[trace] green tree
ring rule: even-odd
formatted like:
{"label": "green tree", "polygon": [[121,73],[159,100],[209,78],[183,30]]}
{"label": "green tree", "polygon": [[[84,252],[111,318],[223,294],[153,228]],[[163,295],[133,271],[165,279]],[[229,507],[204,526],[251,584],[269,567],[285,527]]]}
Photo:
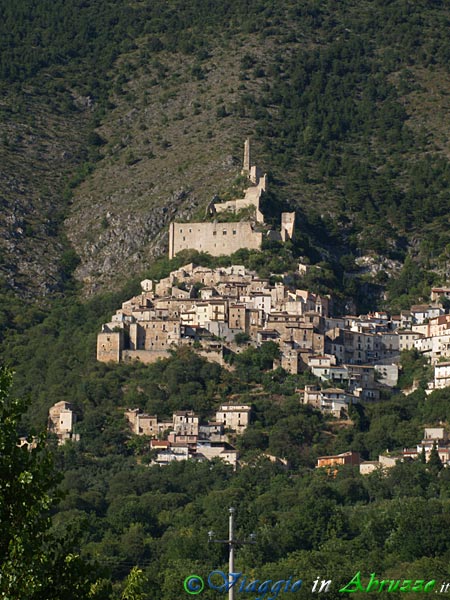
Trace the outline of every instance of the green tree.
{"label": "green tree", "polygon": [[443,465],[437,449],[436,442],[434,442],[429,458],[428,463],[429,467],[434,471],[438,472],[442,470],[443,469]]}
{"label": "green tree", "polygon": [[18,430],[21,417],[26,408],[24,402],[8,396],[13,376],[8,370],[0,368],[0,587],[0,599],[38,600],[86,598],[106,598],[105,586],[91,587],[95,582],[95,572],[68,548],[69,536],[58,538],[52,533],[49,511],[59,500],[55,488],[59,478],[54,469],[52,457],[47,447],[45,433],[21,445]]}
{"label": "green tree", "polygon": [[147,600],[149,597],[145,590],[148,585],[147,579],[142,570],[137,567],[133,567],[128,576],[126,580],[125,587],[120,600]]}

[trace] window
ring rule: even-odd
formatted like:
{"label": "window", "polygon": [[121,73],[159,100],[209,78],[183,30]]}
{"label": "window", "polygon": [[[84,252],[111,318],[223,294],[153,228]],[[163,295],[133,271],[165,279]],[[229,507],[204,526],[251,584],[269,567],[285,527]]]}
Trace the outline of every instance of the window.
{"label": "window", "polygon": [[234,236],[235,234],[236,236],[237,232],[234,228],[232,232]]}
{"label": "window", "polygon": [[223,230],[223,235],[227,235],[227,230]]}
{"label": "window", "polygon": [[213,231],[213,236],[216,236],[217,235],[217,231]]}

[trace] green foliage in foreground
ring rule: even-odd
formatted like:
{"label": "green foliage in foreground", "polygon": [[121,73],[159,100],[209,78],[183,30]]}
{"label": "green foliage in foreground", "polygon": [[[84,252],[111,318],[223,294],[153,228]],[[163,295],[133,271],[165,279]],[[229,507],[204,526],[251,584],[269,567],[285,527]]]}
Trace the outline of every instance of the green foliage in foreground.
{"label": "green foliage in foreground", "polygon": [[[241,539],[256,531],[258,537],[257,545],[237,550],[236,569],[260,579],[278,579],[294,575],[312,583],[318,574],[342,585],[359,569],[367,576],[372,572],[399,577],[445,577],[450,548],[445,529],[450,525],[450,482],[447,470],[437,471],[431,466],[420,463],[400,464],[384,476],[377,472],[364,478],[351,469],[344,468],[334,477],[320,471],[288,472],[262,458],[236,473],[220,462],[206,463],[185,462],[171,465],[166,468],[134,466],[114,460],[83,459],[76,448],[64,449],[66,464],[65,487],[70,493],[55,520],[79,523],[83,553],[109,566],[114,580],[124,578],[133,563],[142,569],[148,581],[147,596],[166,600],[181,592],[184,578],[192,572],[205,576],[215,568],[226,570],[227,551],[221,545],[207,543],[209,529],[213,529],[219,539],[226,537],[228,507],[232,505],[237,508],[237,536]],[[309,589],[305,588],[298,597],[308,597]],[[215,597],[209,592],[205,592],[207,598]]]}
{"label": "green foliage in foreground", "polygon": [[[69,528],[64,536],[57,536],[51,529],[50,510],[54,509],[59,496],[54,489],[60,478],[54,469],[52,457],[47,448],[44,434],[20,445],[17,431],[20,418],[25,409],[24,402],[10,397],[11,373],[0,368],[0,583],[0,599],[38,600],[87,598],[106,599],[106,594],[94,593],[90,585],[96,581],[95,572],[75,553],[68,535]],[[34,443],[29,449],[28,443]]]}

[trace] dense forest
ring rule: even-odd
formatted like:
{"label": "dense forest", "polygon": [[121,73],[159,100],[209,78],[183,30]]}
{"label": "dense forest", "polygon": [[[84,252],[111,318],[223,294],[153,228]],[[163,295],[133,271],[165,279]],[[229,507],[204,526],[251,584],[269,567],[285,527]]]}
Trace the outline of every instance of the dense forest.
{"label": "dense forest", "polygon": [[[95,334],[122,302],[138,291],[140,278],[159,279],[191,259],[205,266],[243,264],[275,282],[282,272],[291,286],[334,295],[337,313],[378,308],[396,311],[429,298],[430,285],[448,282],[449,212],[448,108],[450,51],[448,4],[440,1],[289,1],[194,0],[190,2],[99,0],[6,0],[0,4],[0,199],[3,218],[0,224],[0,363],[15,371],[8,396],[9,374],[0,373],[0,504],[2,557],[10,549],[13,560],[0,562],[0,597],[27,600],[91,597],[100,600],[165,600],[182,595],[186,576],[227,569],[227,548],[207,542],[209,529],[225,538],[229,506],[235,506],[238,538],[257,533],[257,543],[237,549],[235,566],[252,580],[303,579],[297,597],[309,597],[314,579],[333,580],[327,598],[343,597],[338,590],[359,571],[366,583],[372,573],[390,579],[449,580],[449,472],[437,459],[399,464],[387,473],[362,476],[348,467],[334,473],[314,469],[318,456],[354,449],[367,459],[419,443],[425,426],[450,423],[450,392],[446,389],[425,394],[430,365],[415,352],[403,352],[400,385],[377,402],[354,407],[347,422],[340,422],[299,403],[299,390],[316,380],[308,373],[293,375],[271,367],[279,349],[271,343],[240,353],[229,371],[184,349],[153,365],[96,363]],[[197,138],[220,157],[241,147],[243,135],[252,134],[263,166],[269,171],[270,191],[264,198],[268,214],[277,223],[282,209],[297,210],[297,236],[286,245],[266,242],[262,252],[243,251],[220,259],[189,253],[169,261],[145,253],[163,227],[162,220],[134,253],[146,257],[130,266],[122,233],[105,244],[124,254],[121,283],[85,299],[86,247],[110,231],[108,201],[97,178],[117,171],[131,190],[138,166],[162,179],[174,145],[171,126],[185,134],[177,139],[181,154],[196,154],[183,140]],[[219,461],[150,466],[153,455],[144,439],[131,434],[122,412],[135,405],[164,419],[176,410],[192,409],[206,419],[230,396],[252,406],[252,425],[235,441],[243,464],[237,471]],[[16,435],[36,435],[45,428],[49,406],[62,399],[72,402],[79,417],[80,442],[60,446],[39,437],[36,455],[16,448]],[[235,52],[232,92],[215,79],[221,56]],[[202,214],[209,197],[199,195],[197,204],[180,204],[179,214],[186,217]],[[182,85],[195,87],[194,99],[181,107],[171,102]],[[93,227],[88,231],[67,225],[74,214]],[[165,114],[144,122],[142,115],[159,105]],[[133,190],[133,207],[146,204],[147,196]],[[265,455],[287,459],[290,468],[271,463]],[[319,267],[299,275],[298,261]],[[401,390],[417,381],[419,388],[406,397]],[[92,195],[86,211],[81,200],[86,187]],[[111,135],[118,122],[128,135]],[[95,277],[112,276],[95,264]],[[216,599],[219,593],[205,589],[201,596]],[[230,187],[240,167],[232,162]],[[146,139],[138,143],[137,129],[145,131]],[[16,579],[19,564],[30,566]],[[190,187],[189,168],[181,173]],[[385,590],[379,597],[402,596]],[[174,164],[170,179],[182,168]],[[134,126],[130,111],[140,115]]]}

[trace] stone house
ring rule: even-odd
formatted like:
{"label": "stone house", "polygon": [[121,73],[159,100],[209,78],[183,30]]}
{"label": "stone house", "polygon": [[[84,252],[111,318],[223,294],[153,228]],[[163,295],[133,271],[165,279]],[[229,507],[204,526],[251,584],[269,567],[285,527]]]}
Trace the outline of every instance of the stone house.
{"label": "stone house", "polygon": [[435,336],[445,334],[450,328],[450,314],[446,314],[429,320],[427,331],[424,335]]}
{"label": "stone house", "polygon": [[298,374],[303,368],[304,363],[303,363],[301,350],[295,347],[295,342],[283,341],[280,344],[281,357],[280,364],[283,369],[289,373],[294,374]]}
{"label": "stone house", "polygon": [[418,339],[424,337],[423,334],[410,330],[398,330],[399,342],[399,348],[400,352],[404,350],[410,350],[415,347],[414,342]]}
{"label": "stone house", "polygon": [[198,436],[199,430],[199,419],[193,411],[178,411],[173,414],[173,430],[177,435],[192,436]]}
{"label": "stone house", "polygon": [[244,304],[230,304],[228,308],[228,327],[235,329],[239,329],[243,332],[248,333],[249,329],[250,313]]}
{"label": "stone house", "polygon": [[136,408],[137,409],[129,409],[125,411],[125,416],[129,423],[131,431],[136,435],[147,435],[151,437],[157,437],[159,430],[157,417],[142,413],[140,409]]}
{"label": "stone house", "polygon": [[48,431],[56,435],[60,445],[68,441],[79,441],[80,437],[79,435],[72,432],[77,419],[71,403],[64,401],[56,402],[49,410],[48,423]]}
{"label": "stone house", "polygon": [[317,461],[316,468],[329,467],[337,467],[347,465],[358,466],[361,461],[360,456],[358,452],[348,451],[340,454],[318,457]]}
{"label": "stone house", "polygon": [[430,298],[432,302],[436,302],[440,300],[441,297],[448,298],[446,299],[450,298],[450,288],[448,287],[434,287],[431,289],[431,293]]}
{"label": "stone house", "polygon": [[181,335],[181,324],[179,320],[175,319],[154,319],[150,320],[144,320],[134,323],[129,326],[129,350],[166,351],[173,345],[178,345]]}
{"label": "stone house", "polygon": [[222,404],[216,414],[215,422],[223,423],[225,429],[228,429],[234,431],[238,434],[243,433],[249,424],[250,420],[251,407],[247,405],[229,403],[225,404]]}
{"label": "stone house", "polygon": [[208,441],[199,441],[197,445],[197,455],[205,457],[208,461],[216,458],[222,459],[225,463],[232,465],[233,469],[236,470],[238,458],[238,452],[230,445],[225,442],[218,442]]}
{"label": "stone house", "polygon": [[307,385],[303,391],[303,397],[302,399],[304,404],[309,404],[315,408],[325,413],[331,414],[337,418],[341,418],[347,414],[349,404],[358,402],[358,399],[344,390],[339,388],[327,388],[322,390],[314,385]]}
{"label": "stone house", "polygon": [[124,347],[124,337],[123,330],[112,331],[105,325],[103,325],[102,330],[97,336],[97,360],[101,362],[107,362],[111,361],[116,362],[120,362],[122,357],[122,351]]}
{"label": "stone house", "polygon": [[443,314],[444,310],[441,306],[431,305],[413,305],[410,310],[413,324],[423,324],[427,320],[437,317]]}
{"label": "stone house", "polygon": [[378,469],[389,469],[395,466],[399,460],[403,460],[403,457],[397,456],[395,457],[380,455],[377,461],[362,461],[359,466],[360,474],[367,475]]}
{"label": "stone house", "polygon": [[423,354],[431,358],[432,363],[438,362],[441,357],[450,357],[450,329],[448,332],[443,334],[432,337],[425,337],[415,340],[414,347]]}

